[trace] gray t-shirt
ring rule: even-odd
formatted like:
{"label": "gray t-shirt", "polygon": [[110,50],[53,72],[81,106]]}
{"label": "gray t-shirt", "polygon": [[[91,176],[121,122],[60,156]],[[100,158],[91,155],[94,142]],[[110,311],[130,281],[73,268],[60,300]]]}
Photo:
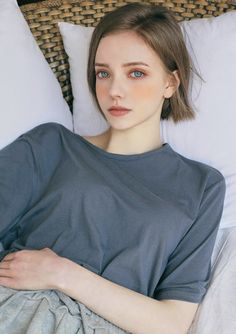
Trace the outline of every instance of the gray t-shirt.
{"label": "gray t-shirt", "polygon": [[210,272],[210,260],[222,211],[225,192],[225,181],[221,173],[213,167],[186,158],[176,152],[166,143],[160,148],[144,153],[128,155],[110,153],[90,143],[82,137],[55,123],[49,123],[38,126],[26,133],[0,151],[0,238],[5,250],[0,253],[0,260],[7,252],[23,249],[41,249],[47,246],[60,255],[68,258],[103,277],[128,288],[159,300],[164,299],[175,299],[193,302],[200,302],[205,292]]}

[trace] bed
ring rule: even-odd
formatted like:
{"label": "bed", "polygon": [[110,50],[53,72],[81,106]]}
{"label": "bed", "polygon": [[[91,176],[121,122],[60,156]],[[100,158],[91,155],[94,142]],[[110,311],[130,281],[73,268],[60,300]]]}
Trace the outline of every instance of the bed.
{"label": "bed", "polygon": [[[234,123],[236,121],[234,101],[234,93],[236,70],[233,58],[236,53],[235,47],[236,33],[236,1],[204,1],[173,0],[171,1],[140,1],[164,5],[174,12],[178,21],[183,23],[184,32],[189,36],[194,36],[191,40],[187,39],[188,49],[193,51],[192,55],[209,85],[202,89],[201,93],[192,91],[192,97],[198,111],[205,110],[196,123],[189,128],[187,122],[178,127],[163,121],[162,126],[162,137],[167,141],[178,151],[184,155],[213,165],[223,173],[226,179],[227,189],[224,211],[212,258],[212,273],[208,291],[194,318],[189,334],[234,334],[236,330],[236,223],[236,170],[235,149],[232,144],[235,142]],[[10,110],[8,87],[7,107],[12,116],[3,120],[9,125],[0,125],[0,144],[2,148],[25,131],[40,123],[51,121],[55,121],[63,124],[73,131],[85,135],[98,134],[106,129],[107,124],[93,112],[89,113],[85,109],[94,109],[95,105],[89,105],[89,96],[85,86],[84,60],[86,56],[86,48],[93,28],[104,14],[131,1],[108,0],[100,1],[58,0],[36,1],[18,1],[20,9],[47,63],[38,68],[37,61],[39,50],[34,50],[37,55],[36,62],[31,64],[26,73],[22,72],[18,77],[17,86],[9,89],[17,96],[15,103],[19,103],[22,95],[26,95],[26,101],[22,106],[22,113],[15,114],[16,104]],[[29,62],[31,49],[26,52],[19,52],[13,75],[16,75],[19,66],[24,69],[26,58]],[[38,109],[34,111],[34,117],[26,112],[26,105],[35,100],[39,101],[41,97],[46,100],[47,106],[39,104]],[[222,105],[228,112],[222,120],[221,115]],[[218,76],[214,77],[213,66],[217,66]],[[80,30],[70,24],[88,27]],[[73,48],[73,41],[78,42],[81,47]],[[220,131],[224,140],[219,141],[218,135]],[[37,76],[45,70],[45,78]],[[217,78],[221,81],[221,86],[216,86]],[[198,133],[202,133],[196,144],[196,137]],[[189,25],[190,21],[197,19],[195,24]],[[199,88],[199,84],[196,80],[194,88]],[[206,68],[201,67],[202,62],[206,64]],[[74,73],[82,73],[77,78]],[[56,89],[52,90],[50,85],[54,85]],[[49,74],[49,65],[53,76]],[[201,27],[199,20],[204,22]],[[78,60],[78,54],[83,56]],[[37,96],[41,90],[42,96]],[[207,98],[208,104],[204,106]],[[55,98],[59,101],[56,105]],[[222,40],[226,43],[221,45]],[[218,109],[218,114],[214,113]],[[224,77],[226,72],[228,76]],[[207,121],[208,125],[204,127]]]}

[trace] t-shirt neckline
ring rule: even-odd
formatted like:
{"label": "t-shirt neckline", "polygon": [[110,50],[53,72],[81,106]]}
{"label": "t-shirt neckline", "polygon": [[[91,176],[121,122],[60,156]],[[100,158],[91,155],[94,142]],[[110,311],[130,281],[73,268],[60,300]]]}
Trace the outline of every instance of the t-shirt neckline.
{"label": "t-shirt neckline", "polygon": [[89,146],[95,151],[99,154],[111,159],[126,160],[131,160],[144,158],[153,156],[162,152],[170,149],[170,145],[167,143],[163,143],[161,147],[145,152],[141,153],[131,154],[121,154],[108,152],[101,148],[93,144],[86,139],[80,135],[78,133],[78,136],[82,142],[83,142],[88,146]]}

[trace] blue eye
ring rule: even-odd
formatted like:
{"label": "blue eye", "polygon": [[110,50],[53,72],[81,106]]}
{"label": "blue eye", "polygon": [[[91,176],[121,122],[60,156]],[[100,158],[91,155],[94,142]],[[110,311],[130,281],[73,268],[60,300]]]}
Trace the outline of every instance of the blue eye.
{"label": "blue eye", "polygon": [[143,72],[136,70],[136,71],[131,72],[136,74],[135,75],[134,78],[140,78],[145,74]]}
{"label": "blue eye", "polygon": [[[107,78],[108,74],[106,71],[100,71],[96,73],[96,77],[97,76],[102,79],[103,78]],[[103,75],[105,72],[106,75],[105,76]]]}

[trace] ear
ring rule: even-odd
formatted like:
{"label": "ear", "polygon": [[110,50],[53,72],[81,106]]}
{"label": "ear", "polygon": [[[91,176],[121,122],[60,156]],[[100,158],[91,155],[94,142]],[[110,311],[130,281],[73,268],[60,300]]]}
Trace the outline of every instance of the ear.
{"label": "ear", "polygon": [[165,88],[164,97],[166,98],[170,98],[178,88],[180,84],[180,82],[178,70],[174,70],[171,74],[168,75],[167,83]]}

